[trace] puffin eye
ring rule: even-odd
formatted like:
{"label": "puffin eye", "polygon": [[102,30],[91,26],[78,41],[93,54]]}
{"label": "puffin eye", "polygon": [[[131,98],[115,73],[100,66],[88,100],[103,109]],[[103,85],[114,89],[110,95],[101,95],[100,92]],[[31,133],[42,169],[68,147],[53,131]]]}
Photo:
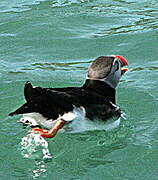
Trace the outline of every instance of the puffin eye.
{"label": "puffin eye", "polygon": [[115,71],[118,71],[119,69],[119,62],[117,60],[114,65],[115,69]]}

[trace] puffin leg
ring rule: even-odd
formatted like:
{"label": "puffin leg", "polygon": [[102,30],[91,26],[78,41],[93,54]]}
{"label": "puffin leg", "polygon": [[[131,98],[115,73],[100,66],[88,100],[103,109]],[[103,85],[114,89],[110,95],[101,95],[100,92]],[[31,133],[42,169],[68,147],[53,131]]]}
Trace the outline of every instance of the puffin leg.
{"label": "puffin leg", "polygon": [[57,133],[65,124],[66,123],[63,119],[59,119],[61,120],[58,120],[53,128],[48,131],[44,130],[45,129],[33,128],[32,131],[36,133],[36,132],[40,133],[40,135],[44,138],[53,138]]}

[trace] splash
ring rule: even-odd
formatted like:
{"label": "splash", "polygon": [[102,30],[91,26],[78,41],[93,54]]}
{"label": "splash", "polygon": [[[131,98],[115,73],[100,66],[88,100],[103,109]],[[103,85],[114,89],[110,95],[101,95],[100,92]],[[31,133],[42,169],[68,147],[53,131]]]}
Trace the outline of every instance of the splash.
{"label": "splash", "polygon": [[52,156],[49,150],[48,146],[48,142],[39,134],[32,132],[29,133],[29,134],[22,138],[21,142],[21,146],[22,154],[24,157],[25,158],[40,158],[42,157],[44,159],[51,159],[52,157]]}

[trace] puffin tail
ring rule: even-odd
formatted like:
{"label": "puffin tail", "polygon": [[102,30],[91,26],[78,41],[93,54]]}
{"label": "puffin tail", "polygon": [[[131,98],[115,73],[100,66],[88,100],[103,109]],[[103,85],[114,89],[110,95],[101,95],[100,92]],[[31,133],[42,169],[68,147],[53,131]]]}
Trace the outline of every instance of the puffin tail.
{"label": "puffin tail", "polygon": [[24,96],[26,100],[26,104],[25,102],[24,104],[14,111],[8,114],[9,116],[13,116],[15,115],[29,113],[30,111],[30,107],[29,109],[28,103],[32,101],[33,99],[41,94],[40,92],[41,91],[37,89],[39,88],[34,88],[31,83],[30,81],[27,81],[24,86]]}

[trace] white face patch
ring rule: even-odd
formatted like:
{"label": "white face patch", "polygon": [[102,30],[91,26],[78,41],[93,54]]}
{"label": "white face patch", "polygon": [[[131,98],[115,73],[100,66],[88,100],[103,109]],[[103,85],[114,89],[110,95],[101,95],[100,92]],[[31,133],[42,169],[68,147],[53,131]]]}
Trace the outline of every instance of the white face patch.
{"label": "white face patch", "polygon": [[114,63],[113,64],[110,72],[107,76],[103,81],[110,85],[112,88],[116,88],[117,84],[118,84],[121,77],[121,66],[119,61],[114,61]]}

